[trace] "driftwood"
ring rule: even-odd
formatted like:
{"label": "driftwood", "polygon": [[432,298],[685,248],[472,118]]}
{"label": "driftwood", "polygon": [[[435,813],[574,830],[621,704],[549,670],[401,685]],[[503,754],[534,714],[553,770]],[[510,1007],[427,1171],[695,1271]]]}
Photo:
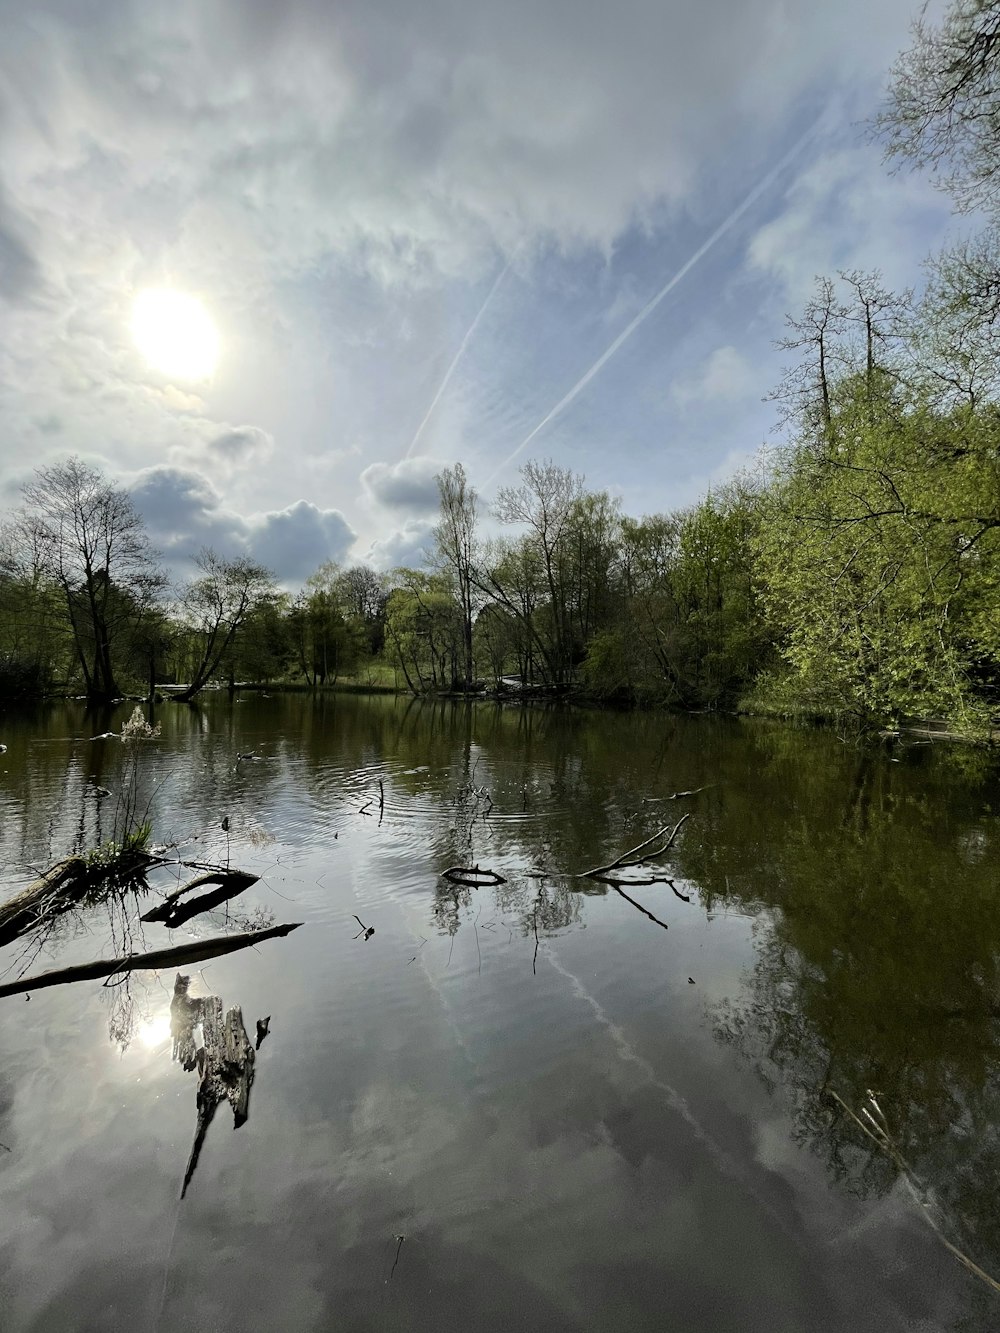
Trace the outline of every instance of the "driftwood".
{"label": "driftwood", "polygon": [[494,886],[506,883],[506,879],[494,871],[487,869],[480,869],[478,864],[472,867],[465,867],[459,866],[451,867],[442,872],[442,877],[453,883],[470,887]]}
{"label": "driftwood", "polygon": [[303,923],[291,923],[260,930],[224,936],[116,959],[104,960],[53,970],[0,985],[0,997],[24,993],[52,986],[102,978],[133,971],[156,970],[192,963],[234,952],[272,938],[285,936]]}
{"label": "driftwood", "polygon": [[[177,974],[171,1008],[172,1057],[187,1071],[197,1068],[199,1080],[196,1102],[197,1112],[196,1134],[182,1183],[181,1198],[185,1195],[198,1163],[208,1129],[221,1102],[228,1099],[233,1110],[235,1129],[245,1123],[249,1114],[249,1099],[255,1071],[255,1055],[246,1033],[239,1006],[228,1009],[223,1019],[223,1002],[218,996],[190,997],[189,992],[190,977]],[[200,1026],[203,1044],[196,1048],[195,1029]]]}
{"label": "driftwood", "polygon": [[353,914],[355,919],[361,928],[361,931],[353,937],[356,940],[363,937],[366,943],[372,938],[375,932],[375,927],[370,927],[365,925],[356,914]]}
{"label": "driftwood", "polygon": [[[236,896],[258,881],[259,877],[240,870],[216,870],[195,877],[166,896],[163,902],[143,915],[140,919],[145,922],[161,922],[171,929],[180,926],[193,917]],[[206,884],[216,884],[220,888],[184,903],[178,901],[185,895]]]}

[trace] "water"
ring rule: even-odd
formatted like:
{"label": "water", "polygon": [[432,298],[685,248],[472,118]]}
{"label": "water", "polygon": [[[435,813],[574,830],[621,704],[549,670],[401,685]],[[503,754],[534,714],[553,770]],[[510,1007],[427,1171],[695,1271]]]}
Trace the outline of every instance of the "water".
{"label": "water", "polygon": [[[510,710],[381,698],[209,695],[200,707],[161,706],[162,738],[147,749],[145,778],[157,840],[178,842],[188,859],[221,859],[262,876],[245,894],[172,932],[135,920],[152,902],[127,899],[64,916],[42,945],[23,940],[0,951],[3,979],[139,948],[161,948],[267,921],[305,923],[289,937],[188,967],[193,990],[241,1007],[252,1039],[256,1017],[272,1016],[258,1054],[248,1122],[236,1132],[225,1103],[214,1118],[185,1200],[178,1198],[196,1127],[196,1076],[172,1062],[166,1020],[176,970],[133,975],[129,986],[86,982],[0,999],[0,1325],[6,1330],[712,1330],[988,1330],[1000,1324],[1000,1297],[942,1245],[942,1235],[986,1270],[1000,1275],[999,931],[997,849],[1000,785],[989,755],[921,746],[865,755],[829,734],[721,719]],[[132,706],[97,715],[72,702],[0,720],[0,886],[5,897],[51,859],[109,837],[115,797],[95,797],[89,779],[116,792],[120,743],[87,738],[119,727]],[[690,812],[663,864],[673,881],[616,890],[566,875],[605,863]],[[870,1088],[886,1117],[892,1153],[867,1140],[831,1093],[860,1116]],[[497,887],[453,887],[440,872],[477,863],[505,878]],[[177,884],[178,871],[164,868],[149,880],[159,893]]]}

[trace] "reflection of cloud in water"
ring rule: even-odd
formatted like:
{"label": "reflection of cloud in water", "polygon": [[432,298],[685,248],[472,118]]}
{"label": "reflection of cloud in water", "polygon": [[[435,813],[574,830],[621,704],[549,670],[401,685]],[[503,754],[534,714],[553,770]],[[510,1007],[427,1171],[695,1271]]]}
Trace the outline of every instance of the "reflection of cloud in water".
{"label": "reflection of cloud in water", "polygon": [[544,955],[553,968],[569,982],[575,996],[589,1007],[597,1021],[609,1035],[619,1058],[639,1070],[648,1084],[664,1095],[669,1107],[680,1117],[707,1151],[719,1171],[742,1185],[753,1198],[787,1231],[789,1221],[761,1193],[755,1184],[748,1169],[732,1157],[701,1125],[684,1097],[658,1075],[652,1063],[637,1052],[624,1031],[608,1014],[601,1004],[584,986],[580,980],[560,963],[548,942],[541,944],[539,952]]}

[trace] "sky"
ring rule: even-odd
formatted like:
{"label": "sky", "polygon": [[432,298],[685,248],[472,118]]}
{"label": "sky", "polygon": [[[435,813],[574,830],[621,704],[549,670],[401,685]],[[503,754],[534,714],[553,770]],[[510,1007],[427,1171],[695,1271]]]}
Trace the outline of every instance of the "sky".
{"label": "sky", "polygon": [[[817,274],[877,268],[894,288],[919,283],[923,259],[961,231],[946,199],[924,176],[889,174],[864,124],[881,103],[891,62],[908,44],[916,0],[615,0],[172,0],[168,5],[132,0],[0,1],[0,511],[14,510],[33,469],[75,453],[130,489],[156,545],[179,575],[205,544],[225,554],[248,551],[292,587],[324,561],[418,564],[436,514],[436,473],[460,460],[485,507],[526,461],[550,459],[616,496],[633,516],[692,504],[774,441],[775,404],[763,400],[781,375],[783,315],[805,303]],[[151,290],[192,297],[217,334],[217,360],[166,370],[135,340],[135,302]],[[172,332],[197,353],[197,331],[180,324]]]}

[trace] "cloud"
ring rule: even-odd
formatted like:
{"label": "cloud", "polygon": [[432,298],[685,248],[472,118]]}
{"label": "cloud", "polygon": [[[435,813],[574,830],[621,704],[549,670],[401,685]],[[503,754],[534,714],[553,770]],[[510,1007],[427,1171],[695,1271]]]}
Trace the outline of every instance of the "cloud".
{"label": "cloud", "polygon": [[27,224],[17,213],[0,180],[0,296],[12,303],[22,303],[31,297],[41,285],[41,271],[35,255],[25,238],[28,228]]}
{"label": "cloud", "polygon": [[423,455],[402,460],[394,464],[375,463],[364,469],[360,478],[364,492],[369,498],[385,508],[407,510],[417,513],[434,511],[438,509],[439,497],[436,477],[445,465],[439,461]]}
{"label": "cloud", "polygon": [[677,380],[671,388],[671,396],[680,408],[692,406],[702,407],[747,397],[760,396],[759,379],[748,361],[735,347],[727,345],[715,349],[695,375]]}
{"label": "cloud", "polygon": [[273,437],[265,431],[257,427],[244,425],[237,427],[230,427],[208,441],[208,448],[229,461],[244,463],[253,459],[258,461],[272,452],[274,445]]}
{"label": "cloud", "polygon": [[427,566],[426,552],[432,541],[431,534],[434,523],[425,519],[409,519],[400,528],[376,539],[371,544],[364,560],[379,570],[387,570],[400,566],[422,568]]}
{"label": "cloud", "polygon": [[204,475],[193,470],[169,466],[155,466],[140,473],[129,488],[137,509],[144,519],[153,544],[164,553],[169,562],[187,565],[203,546],[211,546],[224,555],[234,555],[246,547],[246,523],[240,516],[225,509],[220,495]]}
{"label": "cloud", "polygon": [[[389,562],[414,556],[412,520],[429,519],[437,503],[431,464],[394,465],[426,417],[418,445],[447,462],[460,457],[477,480],[543,418],[646,301],[779,160],[800,130],[840,88],[839,143],[874,103],[885,69],[905,39],[914,0],[804,7],[791,23],[778,1],[623,0],[613,12],[597,0],[567,6],[430,0],[416,10],[408,0],[291,0],[279,7],[224,0],[159,7],[114,0],[77,6],[55,0],[33,7],[0,0],[5,32],[0,61],[0,277],[8,294],[0,353],[0,438],[15,441],[26,467],[64,453],[98,454],[114,475],[133,476],[154,461],[182,475],[211,477],[225,498],[206,496],[193,481],[184,531],[161,528],[165,549],[251,541],[251,515],[291,513],[303,497],[316,511],[264,525],[297,568],[307,558],[293,548],[339,549],[335,503]],[[779,334],[786,286],[855,258],[859,233],[874,264],[879,246],[924,252],[935,240],[920,234],[926,211],[879,234],[895,188],[904,210],[917,196],[903,177],[874,188],[875,151],[861,162],[866,184],[849,189],[849,162],[824,185],[825,155],[790,189],[765,229],[758,223],[777,202],[777,185],[678,288],[539,444],[560,463],[588,467],[593,485],[627,484],[633,470],[645,503],[660,504],[683,469],[653,470],[679,404],[665,391],[685,358],[725,345],[747,353]],[[149,369],[129,340],[131,300],[145,286],[173,286],[201,297],[218,325],[222,352],[215,375],[194,391]],[[694,410],[684,417],[684,447],[701,458]],[[759,230],[743,273],[741,240],[754,225]],[[704,452],[726,450],[713,418]]]}
{"label": "cloud", "polygon": [[880,270],[890,287],[900,289],[914,281],[914,257],[925,253],[927,236],[940,231],[950,212],[947,202],[926,178],[913,175],[887,177],[879,149],[870,145],[833,149],[819,155],[791,181],[776,215],[754,234],[747,249],[748,267],[778,283],[783,299],[797,307],[811,296],[816,274],[832,275],[839,269]]}
{"label": "cloud", "polygon": [[326,560],[343,561],[356,536],[340,510],[322,509],[303,499],[284,509],[243,516],[225,507],[218,491],[203,474],[192,469],[158,466],[141,472],[130,487],[133,501],[144,519],[152,541],[179,575],[189,575],[194,558],[202,547],[211,546],[225,557],[247,552],[271,569],[282,582],[299,583]]}
{"label": "cloud", "polygon": [[161,391],[149,390],[155,396],[158,391],[163,405],[169,409],[184,414],[202,414],[205,410],[205,403],[199,395],[189,393],[172,384],[167,384]]}
{"label": "cloud", "polygon": [[108,3],[75,23],[66,10],[44,28],[8,13],[4,33],[14,89],[8,134],[18,139],[7,170],[33,193],[88,178],[94,189],[77,223],[86,230],[112,211],[144,250],[159,243],[188,248],[214,241],[220,220],[239,254],[247,241],[279,269],[298,272],[318,255],[343,254],[387,284],[426,281],[429,273],[480,274],[525,236],[608,249],[625,228],[691,197],[709,154],[729,142],[734,123],[770,131],[794,103],[849,60],[856,78],[885,69],[912,12],[910,0],[872,6],[848,0],[833,15],[818,7],[799,23],[782,22],[773,0],[746,0],[723,11],[648,0],[580,4],[569,24],[561,7],[514,0],[505,6],[432,0],[417,12],[407,0],[388,0],[377,7],[349,0],[332,10],[326,0],[290,0],[280,13],[232,3],[176,7],[168,20],[148,8]]}
{"label": "cloud", "polygon": [[255,557],[274,571],[280,580],[286,582],[301,582],[326,561],[344,562],[356,535],[341,512],[335,509],[322,510],[306,500],[301,500],[285,509],[253,516],[247,524],[247,540]]}

